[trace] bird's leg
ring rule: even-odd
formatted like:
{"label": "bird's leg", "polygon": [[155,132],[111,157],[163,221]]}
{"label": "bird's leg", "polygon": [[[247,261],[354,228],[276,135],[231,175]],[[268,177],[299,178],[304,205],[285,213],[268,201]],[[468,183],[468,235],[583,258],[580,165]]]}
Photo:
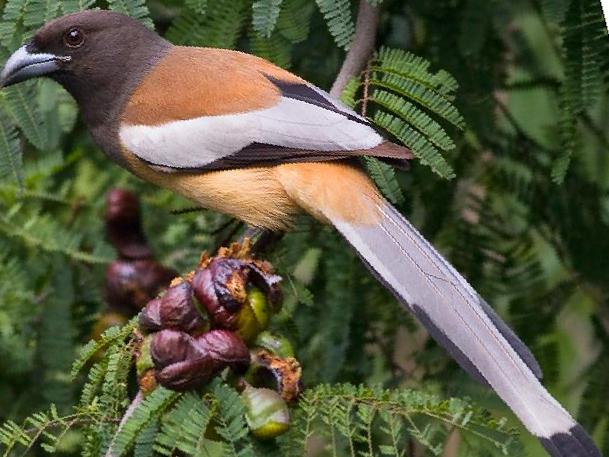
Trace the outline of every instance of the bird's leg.
{"label": "bird's leg", "polygon": [[279,232],[257,227],[248,226],[239,239],[238,243],[242,243],[244,240],[249,238],[252,244],[251,249],[252,253],[258,254],[266,251],[283,237],[283,232]]}

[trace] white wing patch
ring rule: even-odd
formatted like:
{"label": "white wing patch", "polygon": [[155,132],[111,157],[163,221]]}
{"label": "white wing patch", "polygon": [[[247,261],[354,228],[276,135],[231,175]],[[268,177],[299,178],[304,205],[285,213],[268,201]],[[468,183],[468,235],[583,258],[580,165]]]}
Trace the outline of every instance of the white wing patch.
{"label": "white wing patch", "polygon": [[354,121],[343,115],[306,102],[283,97],[277,105],[266,109],[228,115],[207,116],[186,120],[175,121],[156,126],[140,125],[121,125],[119,133],[122,144],[130,151],[142,159],[154,164],[174,168],[194,168],[203,167],[217,160],[237,152],[253,143],[261,143],[304,150],[331,151],[369,149],[383,142],[383,138],[370,126]]}

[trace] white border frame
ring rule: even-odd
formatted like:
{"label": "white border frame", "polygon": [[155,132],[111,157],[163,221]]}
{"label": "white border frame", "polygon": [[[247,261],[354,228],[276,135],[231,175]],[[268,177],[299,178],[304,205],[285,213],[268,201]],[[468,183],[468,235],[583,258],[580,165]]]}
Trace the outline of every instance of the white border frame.
{"label": "white border frame", "polygon": [[602,7],[606,24],[606,25],[609,30],[609,0],[600,0],[601,2]]}

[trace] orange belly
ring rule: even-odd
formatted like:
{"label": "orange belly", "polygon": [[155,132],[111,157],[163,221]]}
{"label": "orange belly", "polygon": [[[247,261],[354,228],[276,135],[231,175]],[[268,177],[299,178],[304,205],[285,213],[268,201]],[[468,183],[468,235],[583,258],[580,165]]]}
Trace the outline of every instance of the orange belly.
{"label": "orange belly", "polygon": [[304,211],[323,222],[336,217],[355,223],[373,224],[380,218],[375,205],[380,198],[376,188],[365,174],[354,166],[339,162],[297,163],[197,173],[169,173],[155,170],[126,150],[124,155],[131,171],[139,177],[162,187],[170,189],[203,207],[234,216],[250,225],[275,230],[285,230],[291,227],[297,214]]}

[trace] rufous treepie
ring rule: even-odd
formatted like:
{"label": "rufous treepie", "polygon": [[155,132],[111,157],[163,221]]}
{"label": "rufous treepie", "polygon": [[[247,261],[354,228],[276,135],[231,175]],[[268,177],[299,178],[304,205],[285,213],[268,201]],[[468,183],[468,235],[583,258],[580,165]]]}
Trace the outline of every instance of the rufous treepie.
{"label": "rufous treepie", "polygon": [[468,283],[399,212],[384,199],[369,178],[350,158],[366,155],[396,162],[410,158],[409,151],[384,139],[369,122],[314,85],[258,57],[230,50],[175,46],[128,16],[106,11],[85,11],[50,21],[10,57],[0,75],[2,86],[45,75],[60,83],[74,97],[93,138],[109,158],[141,178],[170,189],[207,208],[230,214],[253,226],[276,230],[289,229],[296,215],[304,211],[324,223],[332,224],[356,251],[373,274],[422,322],[432,336],[475,378],[494,389],[553,457],[598,457],[602,455],[586,433],[540,383],[541,370],[532,353]]}

